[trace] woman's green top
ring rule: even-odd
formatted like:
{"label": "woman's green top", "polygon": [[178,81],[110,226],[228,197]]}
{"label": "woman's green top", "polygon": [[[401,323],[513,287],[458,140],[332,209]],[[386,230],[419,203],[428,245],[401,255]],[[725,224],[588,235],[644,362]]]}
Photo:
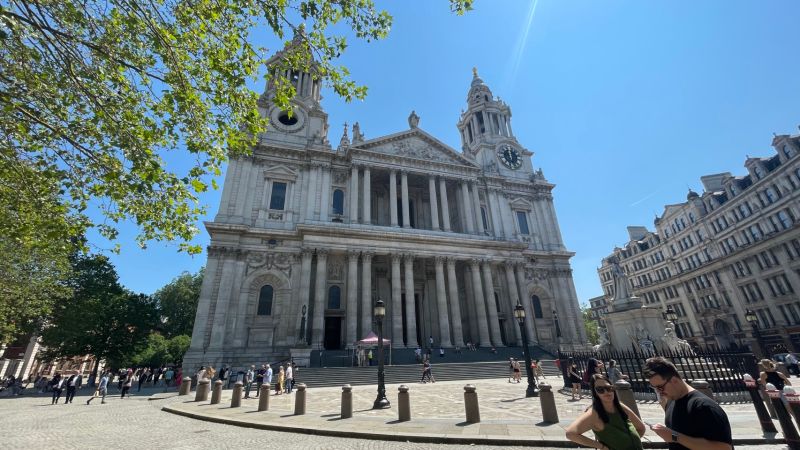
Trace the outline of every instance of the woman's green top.
{"label": "woman's green top", "polygon": [[630,420],[624,422],[619,413],[609,413],[609,422],[605,426],[603,430],[594,432],[597,440],[604,444],[611,450],[642,450],[643,448],[640,437],[633,424]]}

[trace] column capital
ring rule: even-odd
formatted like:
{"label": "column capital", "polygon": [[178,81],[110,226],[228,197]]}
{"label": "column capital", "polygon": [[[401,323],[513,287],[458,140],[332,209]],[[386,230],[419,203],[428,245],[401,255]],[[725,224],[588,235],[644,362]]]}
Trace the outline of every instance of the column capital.
{"label": "column capital", "polygon": [[321,248],[317,248],[316,251],[317,257],[320,258],[327,258],[328,255],[330,251],[329,249]]}
{"label": "column capital", "polygon": [[507,270],[514,270],[514,269],[517,264],[517,262],[513,260],[505,260],[503,263],[503,264]]}
{"label": "column capital", "polygon": [[301,249],[301,254],[303,258],[309,258],[313,256],[314,250],[313,248],[305,247]]}
{"label": "column capital", "polygon": [[482,260],[478,258],[471,258],[469,261],[470,266],[474,269],[478,269]]}
{"label": "column capital", "polygon": [[457,263],[458,259],[454,257],[450,256],[451,257],[446,257],[446,261],[448,265],[453,265],[453,266]]}
{"label": "column capital", "polygon": [[364,262],[371,262],[371,261],[375,254],[374,253],[374,252],[365,251],[363,252],[362,253],[362,258]]}
{"label": "column capital", "polygon": [[398,170],[402,176],[408,176],[410,172],[408,169],[404,168]]}
{"label": "column capital", "polygon": [[438,266],[443,265],[446,259],[446,257],[439,255],[438,255],[434,257],[435,264]]}
{"label": "column capital", "polygon": [[413,263],[414,259],[414,255],[409,253],[404,253],[402,256],[404,260],[405,261],[409,263]]}
{"label": "column capital", "polygon": [[347,256],[349,260],[357,260],[359,257],[361,253],[359,250],[348,250],[347,252]]}
{"label": "column capital", "polygon": [[394,263],[398,263],[402,261],[404,257],[404,255],[396,253],[395,253],[391,255],[392,262]]}

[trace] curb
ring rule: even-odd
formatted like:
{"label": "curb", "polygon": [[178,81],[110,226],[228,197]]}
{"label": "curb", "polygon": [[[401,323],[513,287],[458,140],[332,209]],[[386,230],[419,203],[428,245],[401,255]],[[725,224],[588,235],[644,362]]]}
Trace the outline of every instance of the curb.
{"label": "curb", "polygon": [[[321,428],[313,428],[284,424],[262,423],[217,417],[187,411],[169,406],[163,406],[161,411],[197,420],[249,428],[325,436],[375,440],[422,443],[468,445],[521,446],[567,448],[582,448],[578,444],[564,440],[533,439],[522,437],[518,438],[480,435],[466,437],[462,436],[426,434],[396,433],[380,433],[351,430],[341,430]],[[749,438],[732,440],[734,445],[776,445],[785,444],[785,439]],[[643,441],[643,448],[668,448],[668,443]]]}

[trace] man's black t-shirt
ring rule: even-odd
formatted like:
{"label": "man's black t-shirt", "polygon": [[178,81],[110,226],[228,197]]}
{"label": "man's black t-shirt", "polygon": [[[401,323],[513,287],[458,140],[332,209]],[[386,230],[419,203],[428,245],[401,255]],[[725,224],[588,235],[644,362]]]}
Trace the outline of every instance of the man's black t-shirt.
{"label": "man's black t-shirt", "polygon": [[[693,437],[732,444],[732,437],[730,423],[723,409],[714,401],[699,391],[691,391],[686,396],[667,404],[666,411],[665,425],[678,433]],[[688,448],[672,441],[669,445],[670,450],[683,450]]]}

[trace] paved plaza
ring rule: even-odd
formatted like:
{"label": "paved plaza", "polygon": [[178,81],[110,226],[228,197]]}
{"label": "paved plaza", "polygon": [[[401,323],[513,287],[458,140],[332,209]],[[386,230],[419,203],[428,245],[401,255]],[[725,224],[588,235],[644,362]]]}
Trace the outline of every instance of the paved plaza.
{"label": "paved plaza", "polygon": [[[29,396],[0,398],[0,425],[4,449],[50,448],[55,449],[119,448],[133,446],[140,448],[166,447],[174,449],[215,448],[267,448],[406,449],[479,447],[496,448],[483,443],[505,443],[502,448],[522,448],[537,443],[545,448],[566,445],[563,428],[590,404],[587,399],[573,403],[560,393],[556,395],[561,424],[541,425],[538,399],[524,399],[524,384],[510,384],[503,380],[475,380],[480,402],[482,423],[472,425],[464,423],[463,398],[463,382],[446,382],[410,385],[412,421],[397,423],[397,385],[387,386],[392,409],[376,411],[370,409],[375,396],[375,387],[353,387],[354,418],[339,420],[340,388],[309,388],[307,415],[293,416],[295,394],[270,397],[270,412],[256,412],[257,399],[243,400],[242,408],[229,408],[231,390],[224,390],[222,404],[194,403],[192,397],[178,396],[173,392],[163,394],[156,390],[146,390],[130,399],[109,398],[104,406],[96,400],[89,407],[85,403],[87,390],[70,405],[50,405],[49,397]],[[761,437],[752,405],[725,405],[736,439]],[[644,420],[654,422],[663,420],[659,406],[651,404],[639,404]],[[194,419],[163,411],[164,407],[177,411],[203,416],[207,419],[236,421],[245,427]],[[758,445],[738,445],[737,449],[774,449],[786,446],[762,444]],[[293,428],[298,432],[287,432],[249,427],[270,427]],[[438,444],[448,437],[463,439],[455,445]],[[330,431],[349,437],[334,437],[314,434]],[[413,442],[414,436],[421,437],[428,442]],[[658,438],[649,433],[644,437],[659,442]],[[350,437],[368,434],[374,439]]]}

